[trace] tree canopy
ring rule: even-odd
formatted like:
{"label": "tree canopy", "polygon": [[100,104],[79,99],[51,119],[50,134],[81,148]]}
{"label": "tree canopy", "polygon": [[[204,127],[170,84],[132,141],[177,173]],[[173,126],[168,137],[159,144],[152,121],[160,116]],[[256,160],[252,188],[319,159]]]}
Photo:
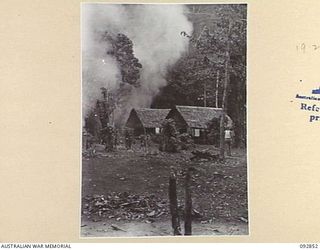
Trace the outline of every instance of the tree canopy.
{"label": "tree canopy", "polygon": [[[229,78],[229,86],[227,90],[228,99],[227,108],[227,113],[234,120],[235,124],[236,143],[239,144],[245,142],[246,130],[246,29],[247,25],[246,20],[246,5],[189,5],[186,14],[194,27],[194,31],[191,35],[181,30],[181,35],[190,40],[189,47],[189,52],[185,54],[167,74],[167,86],[165,86],[154,100],[152,106],[160,108],[170,108],[175,105],[188,105],[218,107],[222,107],[222,99],[225,77],[225,70],[228,70]],[[228,50],[230,57],[228,68],[225,67],[226,61],[226,50]]]}

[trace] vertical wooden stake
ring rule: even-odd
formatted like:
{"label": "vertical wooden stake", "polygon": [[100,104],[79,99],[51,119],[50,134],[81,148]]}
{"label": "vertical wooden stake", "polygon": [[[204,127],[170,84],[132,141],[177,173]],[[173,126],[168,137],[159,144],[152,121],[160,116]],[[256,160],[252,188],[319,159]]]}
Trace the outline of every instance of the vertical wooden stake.
{"label": "vertical wooden stake", "polygon": [[207,107],[207,85],[205,81],[204,86],[204,107]]}
{"label": "vertical wooden stake", "polygon": [[177,194],[176,185],[176,176],[174,172],[172,171],[170,175],[169,184],[169,192],[170,210],[172,218],[172,227],[174,231],[174,235],[181,235],[181,230],[179,217],[178,212]]}
{"label": "vertical wooden stake", "polygon": [[225,112],[223,111],[220,118],[220,153],[219,158],[220,156],[220,160],[224,160],[225,158],[225,139],[224,141],[225,133],[225,128],[224,130],[225,126],[224,125],[226,117],[225,116]]}
{"label": "vertical wooden stake", "polygon": [[192,235],[192,206],[191,191],[190,186],[191,172],[190,168],[187,169],[185,180],[185,218],[184,222],[185,230],[185,235]]}

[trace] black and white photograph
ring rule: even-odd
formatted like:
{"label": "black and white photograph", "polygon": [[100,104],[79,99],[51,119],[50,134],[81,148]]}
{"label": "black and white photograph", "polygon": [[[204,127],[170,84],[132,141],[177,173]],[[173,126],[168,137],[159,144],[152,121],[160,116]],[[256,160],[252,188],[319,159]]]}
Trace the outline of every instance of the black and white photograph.
{"label": "black and white photograph", "polygon": [[81,153],[81,218],[80,237],[103,237],[218,236],[249,235],[247,143],[247,4],[133,4],[81,3],[81,84],[82,88]]}

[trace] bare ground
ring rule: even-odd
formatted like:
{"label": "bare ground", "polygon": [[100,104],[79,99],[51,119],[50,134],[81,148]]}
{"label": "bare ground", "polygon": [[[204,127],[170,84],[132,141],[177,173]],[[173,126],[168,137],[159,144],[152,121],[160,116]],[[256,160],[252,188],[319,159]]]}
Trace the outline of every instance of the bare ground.
{"label": "bare ground", "polygon": [[[149,236],[168,236],[172,235],[171,225],[168,204],[168,180],[171,167],[176,168],[178,175],[178,196],[179,204],[184,205],[184,170],[191,165],[194,169],[192,176],[192,194],[193,206],[199,214],[193,221],[193,235],[244,235],[248,233],[247,184],[246,150],[233,150],[233,155],[229,157],[223,163],[205,160],[190,161],[191,151],[184,151],[173,154],[159,152],[155,149],[151,150],[148,154],[138,148],[128,151],[120,147],[116,152],[106,153],[101,151],[94,157],[83,157],[82,166],[82,220],[81,235],[85,237]],[[123,211],[118,209],[112,210],[107,213],[95,213],[86,211],[87,202],[86,197],[97,195],[107,196],[124,193],[144,197],[155,197],[163,202],[164,206],[160,215],[150,218],[146,215],[129,217]],[[211,146],[198,146],[198,148],[218,151]]]}
{"label": "bare ground", "polygon": [[[105,222],[102,221],[98,222],[87,221],[87,223],[82,225],[81,232],[81,237],[129,237],[172,236],[172,231],[170,227],[170,220],[151,223],[139,222],[135,221],[129,223],[124,221],[118,222],[114,220],[109,220]],[[198,222],[194,222],[192,226],[192,236],[199,236],[206,235],[210,236],[233,235],[248,235],[248,226],[245,222],[240,223],[240,222],[235,223],[229,222],[213,222],[209,224],[203,224]],[[114,230],[111,225],[116,225],[120,230]]]}

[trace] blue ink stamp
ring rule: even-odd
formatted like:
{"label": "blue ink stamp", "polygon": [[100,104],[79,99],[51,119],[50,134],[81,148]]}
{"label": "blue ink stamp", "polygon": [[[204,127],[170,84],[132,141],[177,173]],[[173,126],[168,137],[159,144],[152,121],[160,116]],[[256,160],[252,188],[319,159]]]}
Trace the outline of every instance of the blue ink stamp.
{"label": "blue ink stamp", "polygon": [[317,89],[312,90],[312,94],[320,94],[320,87]]}

